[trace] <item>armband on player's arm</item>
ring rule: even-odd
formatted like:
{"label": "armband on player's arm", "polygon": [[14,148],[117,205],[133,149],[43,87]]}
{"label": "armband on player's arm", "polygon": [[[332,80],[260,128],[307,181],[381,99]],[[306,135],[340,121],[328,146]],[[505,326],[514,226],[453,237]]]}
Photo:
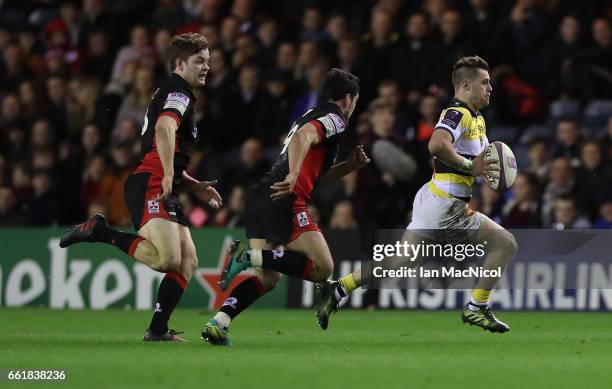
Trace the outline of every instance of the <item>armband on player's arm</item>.
{"label": "armband on player's arm", "polygon": [[169,116],[163,115],[158,118],[155,127],[155,136],[156,146],[165,176],[174,176],[174,164],[173,164],[175,145],[175,133],[178,127],[177,122]]}
{"label": "armband on player's arm", "polygon": [[472,166],[472,161],[458,154],[454,149],[452,143],[452,135],[443,129],[436,129],[433,133],[428,145],[429,150],[432,155],[441,160],[444,164],[457,169],[466,173],[470,173]]}
{"label": "armband on player's arm", "polygon": [[298,175],[305,157],[309,149],[320,142],[320,137],[318,132],[314,125],[307,123],[296,131],[291,140],[288,147],[288,156],[289,170],[290,174]]}

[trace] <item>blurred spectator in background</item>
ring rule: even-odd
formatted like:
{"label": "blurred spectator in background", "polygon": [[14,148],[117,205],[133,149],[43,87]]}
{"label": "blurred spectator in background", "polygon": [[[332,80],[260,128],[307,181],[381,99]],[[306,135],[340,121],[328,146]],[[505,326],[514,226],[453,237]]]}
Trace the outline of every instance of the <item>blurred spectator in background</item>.
{"label": "blurred spectator in background", "polygon": [[391,69],[391,74],[394,79],[398,81],[402,90],[408,97],[408,101],[413,104],[417,102],[422,92],[427,86],[431,69],[430,59],[433,55],[431,41],[428,39],[430,30],[426,16],[422,13],[414,13],[409,17],[405,27],[404,34],[392,56]]}
{"label": "blurred spectator in background", "polygon": [[335,206],[329,222],[329,227],[335,229],[354,229],[358,228],[358,224],[354,217],[353,210],[353,206],[351,202],[347,200],[343,200],[335,204]]}
{"label": "blurred spectator in background", "polygon": [[226,150],[238,147],[249,137],[249,128],[254,127],[261,126],[261,118],[263,114],[263,107],[265,103],[265,98],[261,86],[260,71],[256,65],[252,63],[246,63],[240,70],[237,88],[228,94],[225,100],[222,104],[222,111],[221,124],[225,132],[230,136],[225,138],[224,146]]}
{"label": "blurred spectator in background", "polygon": [[474,195],[469,204],[469,208],[482,213],[486,215],[498,224],[502,224],[502,220],[503,196],[499,193],[490,188],[487,184],[483,182],[474,189]]}
{"label": "blurred spectator in background", "polygon": [[319,102],[319,95],[324,81],[327,68],[325,64],[321,63],[310,66],[306,71],[307,89],[302,95],[298,96],[293,108],[290,119],[292,122],[303,115],[308,110],[316,106]]}
{"label": "blurred spectator in background", "polygon": [[356,74],[360,79],[360,96],[367,101],[371,100],[375,96],[378,83],[390,74],[390,65],[395,45],[399,39],[399,35],[393,31],[393,15],[384,9],[375,7],[371,13],[369,29],[361,38],[361,42],[363,57],[367,62],[369,77],[360,77],[364,75]]}
{"label": "blurred spectator in background", "polygon": [[416,170],[416,164],[413,158],[402,151],[406,144],[405,139],[394,130],[395,119],[393,106],[389,101],[382,99],[376,99],[369,105],[369,110],[371,130],[362,135],[358,140],[358,144],[363,145],[366,153],[372,159],[372,163],[359,171],[357,177],[357,189],[352,197],[355,211],[360,224],[375,227],[392,227],[399,223],[397,210],[406,199],[402,193],[403,183],[411,178]]}
{"label": "blurred spectator in background", "polygon": [[123,99],[117,115],[116,121],[119,123],[127,118],[133,119],[142,124],[149,103],[154,91],[154,76],[152,70],[144,68],[139,68],[136,72],[135,77],[131,86],[131,90]]}
{"label": "blurred spectator in background", "polygon": [[321,9],[309,5],[304,11],[302,19],[302,30],[300,34],[300,41],[307,41],[320,42],[328,37],[327,33],[324,29],[324,18]]}
{"label": "blurred spectator in background", "polygon": [[556,199],[563,196],[574,195],[576,191],[575,172],[567,158],[560,157],[553,160],[550,170],[550,180],[543,193],[542,216],[544,226],[549,226],[552,224],[553,212],[553,207]]}
{"label": "blurred spectator in background", "polygon": [[288,74],[278,69],[273,69],[267,74],[265,82],[266,100],[262,115],[262,119],[255,131],[257,138],[262,141],[265,147],[270,148],[276,148],[282,141],[282,135],[287,133],[290,125],[290,116],[293,108],[294,94],[289,81]]}
{"label": "blurred spectator in background", "polygon": [[599,206],[612,192],[612,164],[605,163],[603,151],[600,143],[593,139],[583,141],[580,147],[580,159],[581,163],[576,173],[577,189],[577,200],[592,221],[598,217]]}
{"label": "blurred spectator in background", "polygon": [[244,216],[246,193],[245,187],[239,186],[235,186],[230,193],[227,203],[227,207],[222,208],[215,216],[214,225],[221,227],[227,227],[231,228],[243,225],[244,221]]}
{"label": "blurred spectator in background", "polygon": [[85,160],[81,179],[80,200],[82,209],[87,209],[95,202],[101,202],[101,197],[103,196],[102,187],[102,180],[105,174],[105,158],[101,155],[95,155],[91,154]]}
{"label": "blurred spectator in background", "polygon": [[90,33],[88,37],[87,53],[86,54],[83,65],[83,74],[90,77],[95,77],[103,83],[107,83],[109,79],[113,64],[114,58],[110,49],[110,43],[106,31],[98,30]]}
{"label": "blurred spectator in background", "polygon": [[536,175],[541,182],[546,182],[550,168],[549,153],[549,143],[547,139],[538,136],[537,138],[531,139],[528,144],[528,165],[525,170]]}
{"label": "blurred spectator in background", "polygon": [[532,173],[519,173],[512,187],[512,198],[503,206],[502,211],[501,225],[506,228],[533,228],[541,226],[541,211],[539,201],[540,196],[539,181],[537,176]]}
{"label": "blurred spectator in background", "polygon": [[563,157],[568,159],[574,168],[578,167],[580,164],[580,140],[581,142],[580,130],[577,121],[573,119],[561,119],[556,126],[556,142],[553,149],[552,157]]}
{"label": "blurred spectator in background", "polygon": [[243,143],[241,147],[238,160],[227,159],[225,165],[227,170],[225,174],[226,180],[223,184],[225,187],[224,193],[230,193],[230,189],[235,186],[242,186],[248,188],[252,187],[271,167],[270,163],[265,159],[262,144],[258,139],[250,138]]}
{"label": "blurred spectator in background", "polygon": [[459,58],[469,55],[474,51],[473,47],[468,39],[469,37],[464,31],[462,17],[459,11],[450,9],[443,12],[441,22],[439,26],[441,34],[441,40],[432,49],[435,60],[430,63],[431,68],[430,83],[430,93],[434,93],[441,98],[446,98],[452,94],[452,89],[451,80],[449,76],[452,72],[454,64]]}
{"label": "blurred spectator in background", "polygon": [[575,198],[571,196],[561,196],[554,200],[554,219],[551,227],[557,230],[572,229],[582,229],[591,227],[591,223],[583,216],[581,216],[577,207]]}
{"label": "blurred spectator in background", "polygon": [[46,88],[49,105],[49,118],[55,128],[62,129],[66,128],[67,90],[66,80],[60,76],[50,76],[46,82]]}
{"label": "blurred spectator in background", "polygon": [[494,9],[492,0],[470,0],[470,4],[472,9],[470,14],[466,16],[466,21],[465,25],[471,37],[470,41],[474,46],[474,51],[484,58],[491,58],[490,52],[493,51],[492,42],[500,21],[500,14]]}
{"label": "blurred spectator in background", "polygon": [[36,170],[33,175],[32,180],[32,197],[24,203],[23,212],[25,224],[31,226],[42,226],[56,224],[60,215],[61,210],[53,184],[53,178],[49,171],[43,170]]}
{"label": "blurred spectator in background", "polygon": [[22,217],[19,211],[16,207],[16,203],[15,198],[13,191],[10,187],[4,186],[0,186],[0,225],[5,227],[16,226],[20,226],[23,222]]}
{"label": "blurred spectator in background", "polygon": [[602,17],[598,17],[591,23],[593,44],[589,47],[575,54],[573,58],[573,62],[579,75],[579,79],[582,96],[588,99],[599,98],[612,98],[612,92],[610,92],[612,61],[612,28],[609,20]]}
{"label": "blurred spectator in background", "polygon": [[574,60],[574,56],[584,48],[584,40],[582,34],[582,27],[579,19],[574,15],[569,14],[562,18],[558,34],[554,35],[547,44],[544,58],[546,73],[550,75],[548,85],[549,91],[554,94],[561,93],[568,97],[576,95],[579,82],[576,74],[576,70]]}
{"label": "blurred spectator in background", "polygon": [[612,229],[612,199],[608,198],[606,201],[601,204],[600,209],[600,214],[598,219],[593,227],[600,229]]}
{"label": "blurred spectator in background", "polygon": [[124,186],[126,178],[132,173],[134,166],[134,161],[131,144],[127,143],[118,143],[111,146],[111,166],[105,173],[102,178],[101,185],[101,194],[100,199],[109,210],[106,216],[111,224],[119,226],[125,226],[131,224],[124,197]]}
{"label": "blurred spectator in background", "polygon": [[153,49],[150,45],[150,40],[148,31],[146,26],[142,25],[136,25],[131,29],[129,45],[123,46],[118,52],[113,65],[111,76],[113,80],[124,83],[124,68],[137,61],[144,55],[151,54]]}

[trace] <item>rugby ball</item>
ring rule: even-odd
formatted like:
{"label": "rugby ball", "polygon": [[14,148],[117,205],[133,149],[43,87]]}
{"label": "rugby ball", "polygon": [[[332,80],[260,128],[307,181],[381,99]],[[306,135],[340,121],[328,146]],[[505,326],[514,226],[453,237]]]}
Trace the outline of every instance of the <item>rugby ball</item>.
{"label": "rugby ball", "polygon": [[485,160],[495,160],[500,169],[498,177],[490,177],[487,183],[490,188],[498,192],[504,192],[513,185],[517,174],[517,168],[516,159],[511,149],[505,144],[503,142],[495,141],[488,145],[485,154]]}

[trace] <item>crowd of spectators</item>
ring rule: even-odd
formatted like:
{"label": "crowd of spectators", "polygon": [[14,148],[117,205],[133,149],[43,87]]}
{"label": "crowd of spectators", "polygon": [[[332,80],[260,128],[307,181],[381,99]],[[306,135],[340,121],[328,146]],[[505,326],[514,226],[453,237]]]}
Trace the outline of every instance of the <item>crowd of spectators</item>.
{"label": "crowd of spectators", "polygon": [[244,200],[249,188],[270,168],[294,119],[319,102],[319,91],[327,69],[335,66],[354,73],[361,79],[360,101],[340,150],[340,159],[352,145],[362,144],[373,161],[367,168],[317,190],[308,211],[325,228],[404,227],[410,219],[413,195],[432,173],[427,144],[441,110],[452,95],[450,76],[453,64],[461,56],[478,54],[490,63],[493,88],[492,106],[484,112],[491,140],[503,140],[516,152],[520,172],[512,189],[502,195],[479,183],[470,205],[507,227],[606,228],[612,227],[612,7],[607,1],[518,0],[507,2],[488,0],[349,0],[318,1],[246,0],[143,0],[21,1],[0,1],[0,226],[70,225],[100,211],[115,225],[128,226],[130,222],[123,198],[123,184],[139,159],[141,126],[152,94],[167,72],[163,55],[174,33],[201,32],[210,43],[211,66],[205,88],[196,91],[199,140],[188,171],[200,179],[218,179],[225,206],[217,212],[184,193],[179,199],[192,226],[239,226],[243,224]]}

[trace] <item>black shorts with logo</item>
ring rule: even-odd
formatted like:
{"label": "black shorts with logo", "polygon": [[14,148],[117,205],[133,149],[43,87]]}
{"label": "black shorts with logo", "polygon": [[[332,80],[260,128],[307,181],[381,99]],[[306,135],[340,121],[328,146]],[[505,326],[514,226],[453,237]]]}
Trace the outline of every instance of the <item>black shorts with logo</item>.
{"label": "black shorts with logo", "polygon": [[272,200],[270,197],[272,191],[267,183],[259,183],[251,189],[246,198],[245,209],[245,221],[246,235],[248,239],[266,239],[268,243],[277,244],[285,244],[291,242],[304,232],[309,231],[320,231],[317,225],[311,218],[305,209],[295,207],[296,200],[297,196],[293,193],[286,197],[279,200]]}
{"label": "black shorts with logo", "polygon": [[187,226],[189,226],[187,219],[183,213],[177,194],[173,188],[172,193],[162,201],[155,199],[162,191],[161,182],[163,178],[155,174],[147,173],[136,173],[129,176],[126,181],[124,187],[124,191],[125,201],[134,227],[137,231],[150,220],[154,218],[161,218]]}

